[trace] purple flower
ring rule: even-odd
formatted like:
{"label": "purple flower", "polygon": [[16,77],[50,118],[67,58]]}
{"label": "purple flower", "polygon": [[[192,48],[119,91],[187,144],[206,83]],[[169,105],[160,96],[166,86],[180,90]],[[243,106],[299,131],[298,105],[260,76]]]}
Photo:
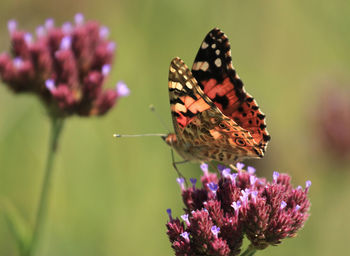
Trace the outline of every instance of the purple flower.
{"label": "purple flower", "polygon": [[220,228],[214,225],[215,226],[212,226],[211,230],[212,234],[216,237],[218,237],[219,231],[220,233]]}
{"label": "purple flower", "polygon": [[238,162],[236,165],[237,170],[240,171],[243,169],[244,165],[243,163]]}
{"label": "purple flower", "polygon": [[200,166],[201,170],[205,173],[207,173],[209,169],[208,168],[208,164],[204,163],[203,162]]}
{"label": "purple flower", "polygon": [[[101,26],[95,21],[84,21],[83,14],[76,14],[75,19],[75,25],[65,22],[62,27],[55,27],[53,19],[46,20],[45,25],[36,27],[36,40],[30,33],[18,29],[16,22],[12,20],[8,22],[8,29],[10,34],[12,47],[11,54],[6,53],[0,54],[0,78],[7,87],[17,93],[29,92],[38,96],[46,106],[49,114],[56,117],[67,117],[75,114],[81,116],[102,115],[108,112],[115,104],[118,98],[130,95],[130,90],[123,81],[118,83],[116,89],[103,90],[103,85],[110,70],[114,55],[115,43],[106,39],[107,28]],[[100,36],[102,30],[104,36]]]}
{"label": "purple flower", "polygon": [[[293,188],[288,175],[275,173],[272,182],[268,182],[263,178],[258,178],[251,172],[238,172],[233,180],[229,177],[229,173],[222,170],[222,175],[220,179],[215,175],[205,171],[201,178],[202,186],[195,189],[191,187],[182,190],[182,198],[185,204],[185,214],[181,216],[182,221],[171,218],[167,225],[169,238],[176,255],[217,255],[232,256],[240,254],[243,239],[244,235],[250,240],[252,249],[263,249],[270,245],[278,245],[285,237],[294,237],[308,219],[310,203],[308,199],[308,190]],[[309,181],[305,187],[311,186]],[[180,234],[187,232],[185,237]],[[185,238],[190,234],[190,239]]]}
{"label": "purple flower", "polygon": [[17,29],[17,22],[14,20],[10,20],[9,22],[8,20],[7,28],[8,26],[8,30],[10,34],[16,31]]}
{"label": "purple flower", "polygon": [[255,174],[256,170],[254,167],[248,166],[247,168],[247,172],[250,174]]}
{"label": "purple flower", "polygon": [[232,203],[231,205],[233,209],[237,212],[238,212],[238,211],[241,206],[241,203],[238,199],[238,201]]}
{"label": "purple flower", "polygon": [[281,210],[285,208],[287,205],[288,204],[284,201],[282,201],[280,207]]}
{"label": "purple flower", "polygon": [[172,213],[170,208],[169,208],[166,210],[167,212],[170,220],[174,219],[172,217]]}
{"label": "purple flower", "polygon": [[184,238],[188,243],[189,241],[189,233],[185,231],[186,232],[181,233],[180,236]]}
{"label": "purple flower", "polygon": [[189,214],[183,214],[185,215],[181,215],[181,218],[184,222],[185,220],[185,222],[188,226],[190,224],[189,219]]}
{"label": "purple flower", "polygon": [[176,178],[177,183],[180,185],[181,190],[184,190],[185,188],[185,182],[184,178]]}
{"label": "purple flower", "polygon": [[311,184],[312,184],[310,180],[309,180],[307,181],[306,182],[306,189],[310,188]]}
{"label": "purple flower", "polygon": [[258,179],[256,176],[252,175],[250,177],[250,184],[252,185],[256,184],[255,183]]}
{"label": "purple flower", "polygon": [[[313,114],[315,122],[314,132],[315,140],[320,142],[320,149],[324,150],[326,156],[336,157],[340,164],[348,164],[350,159],[350,113],[350,93],[349,84],[340,84],[337,78],[331,77],[332,84],[327,85],[319,98],[318,104],[315,104]],[[319,84],[317,88],[320,88]],[[348,168],[344,169],[348,171]]]}
{"label": "purple flower", "polygon": [[224,165],[220,164],[218,164],[217,168],[219,171],[220,172],[221,172],[225,169],[230,169],[228,168]]}
{"label": "purple flower", "polygon": [[217,189],[218,189],[218,185],[213,182],[209,183],[207,185],[210,190],[214,193],[216,193]]}
{"label": "purple flower", "polygon": [[192,186],[194,190],[196,185],[197,179],[193,178],[192,178],[190,178],[190,181],[192,185]]}
{"label": "purple flower", "polygon": [[275,172],[277,171],[273,172],[273,180],[276,184],[278,179],[278,178],[280,174],[278,173],[280,172]]}
{"label": "purple flower", "polygon": [[116,91],[118,96],[120,97],[124,97],[129,96],[130,92],[130,90],[124,82],[119,81],[116,86]]}

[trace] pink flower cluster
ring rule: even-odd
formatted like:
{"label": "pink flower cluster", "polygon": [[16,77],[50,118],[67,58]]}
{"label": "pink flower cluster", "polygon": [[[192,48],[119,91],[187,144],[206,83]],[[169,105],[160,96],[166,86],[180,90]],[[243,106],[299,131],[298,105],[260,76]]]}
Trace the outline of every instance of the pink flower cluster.
{"label": "pink flower cluster", "polygon": [[350,102],[350,91],[347,86],[343,88],[334,86],[324,90],[315,109],[315,115],[318,121],[315,128],[319,130],[318,136],[324,144],[324,148],[335,155],[340,160],[350,161]]}
{"label": "pink flower cluster", "polygon": [[116,89],[101,90],[103,85],[110,70],[116,46],[114,42],[108,40],[109,32],[107,28],[93,21],[85,22],[82,14],[76,14],[74,24],[67,22],[60,27],[55,27],[53,19],[48,19],[43,26],[36,27],[36,37],[29,33],[18,29],[15,21],[9,21],[8,28],[11,39],[11,54],[6,53],[0,54],[0,76],[3,82],[15,93],[30,92],[39,96],[47,106],[51,115],[63,117],[75,114],[82,116],[99,115],[105,114],[108,110],[112,108],[118,98],[129,94],[129,90],[124,83],[119,82]]}
{"label": "pink flower cluster", "polygon": [[183,179],[179,178],[178,181],[182,190],[182,196],[185,207],[185,214],[181,216],[182,220],[172,218],[170,208],[168,212],[170,219],[167,226],[169,238],[176,255],[215,255],[228,256],[239,255],[244,235],[251,241],[250,247],[256,250],[264,249],[270,245],[278,245],[285,237],[294,237],[299,229],[303,226],[309,215],[310,203],[307,196],[311,182],[306,181],[306,188],[298,187],[294,189],[290,183],[290,177],[286,174],[274,173],[272,182],[268,182],[263,178],[255,177],[255,168],[249,167],[244,171],[241,164],[238,165],[238,173],[231,173],[231,169],[223,166],[217,166],[221,174],[220,178],[215,174],[208,172],[208,166],[204,163],[201,167],[204,173],[201,178],[202,188],[196,188],[196,179],[191,179],[192,186],[186,188]]}

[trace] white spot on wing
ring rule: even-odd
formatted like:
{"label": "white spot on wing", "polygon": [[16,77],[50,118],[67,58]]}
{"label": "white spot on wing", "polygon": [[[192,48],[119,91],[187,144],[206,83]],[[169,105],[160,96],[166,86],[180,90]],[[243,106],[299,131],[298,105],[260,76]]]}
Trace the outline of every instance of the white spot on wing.
{"label": "white spot on wing", "polygon": [[214,63],[215,63],[216,66],[219,67],[222,65],[222,62],[220,58],[217,58]]}
{"label": "white spot on wing", "polygon": [[209,67],[209,66],[208,62],[203,62],[202,66],[200,68],[201,70],[206,71]]}
{"label": "white spot on wing", "polygon": [[186,84],[187,88],[192,89],[193,87],[191,83],[190,82],[186,82]]}
{"label": "white spot on wing", "polygon": [[176,83],[176,89],[180,91],[184,88],[183,87],[180,83]]}
{"label": "white spot on wing", "polygon": [[215,51],[216,55],[219,55],[220,54],[220,50],[218,49]]}
{"label": "white spot on wing", "polygon": [[215,43],[210,46],[214,49],[216,48],[216,44]]}
{"label": "white spot on wing", "polygon": [[209,66],[208,62],[199,62],[201,61],[194,63],[193,68],[193,70],[201,70],[206,71],[209,67]]}
{"label": "white spot on wing", "polygon": [[206,49],[208,46],[209,45],[205,42],[203,42],[201,46],[202,49]]}

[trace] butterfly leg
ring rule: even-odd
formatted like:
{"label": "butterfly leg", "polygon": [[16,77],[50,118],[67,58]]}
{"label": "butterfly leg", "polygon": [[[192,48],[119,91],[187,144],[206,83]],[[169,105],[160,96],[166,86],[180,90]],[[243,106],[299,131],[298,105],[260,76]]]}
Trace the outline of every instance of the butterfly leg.
{"label": "butterfly leg", "polygon": [[178,175],[179,178],[183,178],[185,182],[185,183],[187,187],[187,183],[186,179],[181,173],[178,169],[177,166],[177,164],[181,164],[186,163],[189,161],[187,160],[176,162],[175,159],[173,149],[171,149],[172,163],[173,166]]}

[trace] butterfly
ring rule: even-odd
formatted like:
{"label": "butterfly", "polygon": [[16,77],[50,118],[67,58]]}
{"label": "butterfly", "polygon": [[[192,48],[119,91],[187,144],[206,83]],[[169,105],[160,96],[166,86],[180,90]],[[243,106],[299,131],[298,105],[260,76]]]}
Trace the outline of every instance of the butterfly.
{"label": "butterfly", "polygon": [[244,90],[243,83],[237,74],[232,63],[230,45],[227,37],[220,29],[214,28],[206,36],[199,49],[191,71],[180,58],[174,58],[170,63],[168,85],[172,119],[175,132],[163,137],[166,143],[174,149],[185,161],[200,162],[209,162],[213,160],[232,166],[238,162],[248,158],[263,158],[270,136],[266,130],[265,117],[253,97]]}

